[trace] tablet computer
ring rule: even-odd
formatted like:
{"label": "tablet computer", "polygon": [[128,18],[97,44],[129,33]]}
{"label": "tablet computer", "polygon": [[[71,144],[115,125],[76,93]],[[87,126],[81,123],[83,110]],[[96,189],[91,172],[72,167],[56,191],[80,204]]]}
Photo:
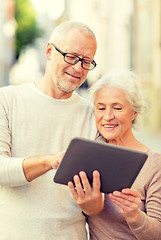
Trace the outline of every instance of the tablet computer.
{"label": "tablet computer", "polygon": [[96,141],[88,140],[80,138],[74,138],[70,143],[66,152],[57,170],[54,178],[54,182],[67,185],[69,181],[73,181],[73,176],[78,175],[80,171],[85,171],[91,185],[93,180],[92,174],[94,170],[98,170],[100,174],[101,182],[101,192],[106,193],[112,192],[116,190],[120,191],[124,188],[130,188],[141,169],[147,158],[147,153],[134,150]]}

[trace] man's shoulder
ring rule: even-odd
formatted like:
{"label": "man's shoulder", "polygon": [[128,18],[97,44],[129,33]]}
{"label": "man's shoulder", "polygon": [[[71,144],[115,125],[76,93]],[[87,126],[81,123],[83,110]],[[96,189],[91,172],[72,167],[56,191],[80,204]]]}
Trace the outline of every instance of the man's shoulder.
{"label": "man's shoulder", "polygon": [[25,83],[23,84],[15,85],[11,85],[5,86],[0,88],[0,99],[1,103],[8,103],[14,101],[12,100],[17,98],[17,96],[21,96],[26,92],[28,91],[29,87],[31,84],[32,83],[28,84],[30,83]]}
{"label": "man's shoulder", "polygon": [[21,83],[23,84],[14,85],[2,86],[0,89],[1,92],[11,92],[15,91],[19,89],[28,88],[30,85],[31,87],[33,83]]}
{"label": "man's shoulder", "polygon": [[24,90],[29,88],[29,86],[32,86],[32,83],[22,83],[24,84],[12,85],[4,86],[0,88],[0,93],[3,94],[10,94],[8,95],[12,94],[11,95],[15,93],[20,91],[24,91]]}
{"label": "man's shoulder", "polygon": [[73,94],[78,103],[84,105],[85,106],[92,107],[93,109],[93,105],[89,99],[84,97],[80,95],[76,92],[73,93]]}

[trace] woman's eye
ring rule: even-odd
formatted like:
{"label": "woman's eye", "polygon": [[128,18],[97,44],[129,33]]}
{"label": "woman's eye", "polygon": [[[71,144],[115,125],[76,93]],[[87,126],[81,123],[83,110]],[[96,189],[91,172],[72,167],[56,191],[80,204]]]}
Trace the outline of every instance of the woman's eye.
{"label": "woman's eye", "polygon": [[120,107],[113,107],[115,108],[113,109],[118,111],[123,109]]}
{"label": "woman's eye", "polygon": [[106,109],[103,107],[99,107],[98,110],[102,110],[101,111]]}

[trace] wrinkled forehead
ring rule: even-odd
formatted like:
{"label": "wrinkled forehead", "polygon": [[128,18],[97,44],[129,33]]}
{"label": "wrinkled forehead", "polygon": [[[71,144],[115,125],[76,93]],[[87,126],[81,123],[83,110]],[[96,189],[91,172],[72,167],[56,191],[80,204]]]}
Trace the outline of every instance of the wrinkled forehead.
{"label": "wrinkled forehead", "polygon": [[79,55],[83,57],[88,57],[92,59],[93,59],[96,51],[97,46],[96,41],[93,35],[89,34],[88,32],[82,31],[78,29],[71,29],[71,30],[66,33],[66,34],[61,40],[56,43],[61,50],[65,52],[68,52],[73,53]]}
{"label": "wrinkled forehead", "polygon": [[94,102],[95,104],[100,101],[108,101],[110,99],[115,99],[115,102],[117,99],[117,102],[122,101],[128,102],[131,106],[130,101],[130,97],[128,93],[123,89],[119,87],[113,86],[107,84],[105,85],[104,85],[99,88],[95,91],[94,100]]}

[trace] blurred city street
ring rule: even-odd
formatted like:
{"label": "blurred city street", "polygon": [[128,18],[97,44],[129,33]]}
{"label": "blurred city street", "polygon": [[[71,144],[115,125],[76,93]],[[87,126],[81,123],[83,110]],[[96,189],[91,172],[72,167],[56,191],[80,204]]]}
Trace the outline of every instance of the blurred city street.
{"label": "blurred city street", "polygon": [[[85,1],[72,0],[68,1],[63,0],[59,1],[51,1],[57,8],[51,10],[50,4],[41,3],[34,0],[31,1],[37,13],[36,18],[37,23],[43,30],[43,36],[37,38],[34,44],[27,44],[22,50],[18,61],[13,65],[14,62],[16,33],[18,24],[21,24],[16,17],[15,0],[6,1],[7,5],[4,4],[5,1],[1,1],[0,42],[0,86],[4,86],[10,84],[20,84],[26,82],[31,82],[39,80],[44,72],[45,64],[45,48],[50,34],[58,23],[62,21],[71,20],[82,21],[89,25],[93,30],[96,36],[98,43],[98,47],[95,58],[98,67],[93,71],[89,72],[88,77],[88,82],[90,86],[103,75],[111,69],[116,68],[131,69],[135,71],[142,80],[146,99],[151,107],[150,114],[145,126],[134,132],[137,138],[146,145],[161,152],[161,80],[160,61],[161,57],[160,44],[161,41],[158,32],[160,32],[160,0],[152,1],[145,0],[146,4],[141,1],[126,0],[122,2],[122,7],[118,8],[119,0],[100,0],[98,6],[98,2],[93,0]],[[80,88],[78,91],[80,95],[88,98],[87,88]],[[151,13],[155,12],[155,16]],[[96,21],[91,21],[92,18]],[[4,13],[6,10],[6,16]]]}
{"label": "blurred city street", "polygon": [[[15,42],[18,36],[16,33],[18,29],[23,29],[21,25],[23,21],[17,18],[16,9],[14,4],[15,0],[1,1],[0,33],[0,86],[4,86],[10,84],[20,84],[24,82],[29,82],[39,80],[44,72],[45,62],[45,47],[51,33],[57,24],[63,21],[72,20],[84,22],[91,27],[95,34],[98,42],[98,47],[95,58],[98,67],[93,71],[89,72],[88,77],[88,82],[90,86],[98,79],[112,69],[118,68],[125,69],[131,69],[141,78],[146,99],[151,108],[150,113],[146,121],[146,126],[134,132],[138,139],[148,146],[159,151],[161,144],[161,73],[160,69],[161,63],[161,47],[160,49],[161,36],[160,31],[161,27],[160,16],[161,10],[160,0],[146,0],[142,1],[136,0],[126,0],[122,1],[122,8],[118,7],[121,1],[117,0],[99,0],[101,1],[93,0],[83,1],[75,0],[62,0],[58,1],[50,0],[46,2],[54,4],[55,8],[51,8],[49,4],[32,0],[33,5],[36,12],[35,19],[37,25],[42,29],[43,35],[23,47],[18,61],[13,65],[15,53]],[[87,91],[84,87],[77,91],[84,97],[88,97]],[[29,37],[31,32],[26,30],[29,34],[26,38],[25,32],[21,32],[21,40]],[[27,16],[23,12],[22,16]],[[30,22],[25,19],[25,23]],[[4,2],[8,3],[5,6]],[[32,17],[29,14],[29,19]]]}
{"label": "blurred city street", "polygon": [[157,133],[151,133],[147,131],[149,130],[142,129],[144,130],[135,131],[134,134],[137,138],[139,140],[143,143],[150,148],[158,151],[161,152],[161,132]]}
{"label": "blurred city street", "polygon": [[[13,84],[20,84],[24,82],[35,81],[41,78],[42,74],[40,71],[39,63],[39,59],[37,51],[33,48],[29,48],[24,53],[16,64],[11,70],[10,75],[10,83]],[[138,130],[134,130],[134,135],[143,143],[149,147],[160,152],[161,152],[161,130],[156,133],[152,133],[149,131],[147,125],[145,130],[143,127]],[[78,89],[79,94],[83,96],[84,97],[88,98],[88,96],[87,89],[83,88],[82,87],[79,91]]]}
{"label": "blurred city street", "polygon": [[[0,182],[0,235],[6,239],[35,239],[86,239],[83,220],[86,220],[88,239],[97,238],[127,239],[135,237],[141,239],[152,239],[160,235],[157,229],[161,216],[159,176],[161,147],[161,0],[58,0],[48,0],[44,1],[30,0],[0,0],[0,85],[1,91],[0,100],[1,104],[0,109],[0,161],[1,165]],[[94,88],[95,108],[98,114],[96,118],[97,126],[102,135],[106,132],[105,138],[110,142],[139,149],[145,149],[143,144],[150,149],[160,153],[156,156],[150,155],[145,168],[137,179],[135,186],[138,191],[119,189],[127,187],[125,173],[120,182],[124,185],[118,187],[115,183],[119,176],[110,179],[109,184],[114,184],[116,189],[104,199],[98,188],[98,174],[94,173],[91,189],[84,176],[80,171],[69,173],[79,175],[75,178],[67,176],[66,181],[74,179],[72,187],[57,185],[54,176],[59,164],[63,158],[59,152],[67,149],[68,142],[76,136],[92,137],[96,129],[91,120],[91,107],[81,98],[89,99],[89,88],[103,77],[110,82],[101,82]],[[112,70],[125,70],[125,74],[110,75],[106,76]],[[84,80],[82,86],[75,90],[82,98],[72,95],[72,90]],[[145,223],[148,218],[145,229],[141,226],[141,222],[134,213],[139,213]],[[142,231],[136,231],[134,226],[128,227],[128,221],[134,221]],[[131,133],[131,126],[136,120],[136,125],[132,126],[133,134],[141,144],[136,141]],[[132,205],[136,205],[135,211],[126,212]],[[121,161],[113,166],[114,170],[119,166],[123,165]],[[64,24],[59,28],[55,28],[60,24],[69,21],[73,23]],[[142,205],[132,204],[140,201],[141,195]],[[100,181],[102,185],[104,179],[100,176]],[[141,84],[137,83],[136,77],[140,80]],[[83,219],[83,214],[88,216]],[[129,171],[125,172],[130,176]]]}

